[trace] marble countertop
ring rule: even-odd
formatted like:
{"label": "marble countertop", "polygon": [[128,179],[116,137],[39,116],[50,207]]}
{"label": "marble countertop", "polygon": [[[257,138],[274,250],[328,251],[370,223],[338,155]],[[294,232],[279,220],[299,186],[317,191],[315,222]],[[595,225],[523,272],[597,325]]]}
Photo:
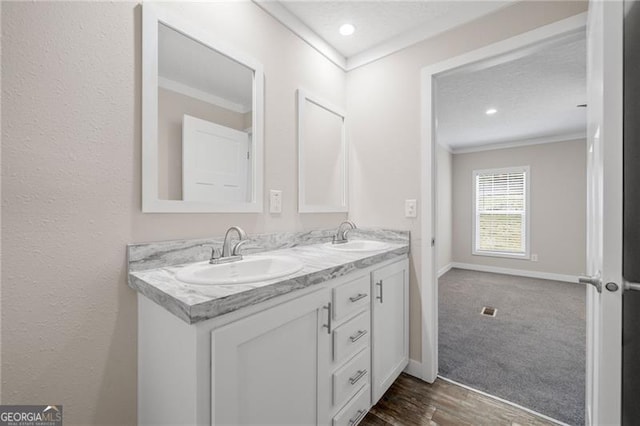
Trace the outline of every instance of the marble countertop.
{"label": "marble countertop", "polygon": [[[361,252],[339,251],[327,246],[325,241],[330,234],[322,233],[313,235],[305,234],[301,241],[290,235],[281,240],[273,234],[266,236],[255,236],[254,240],[263,242],[266,247],[266,251],[250,250],[248,256],[274,255],[291,257],[303,263],[303,269],[292,275],[277,279],[252,283],[223,286],[207,286],[186,284],[175,277],[179,270],[195,262],[176,264],[184,257],[184,249],[193,250],[208,245],[201,240],[146,244],[129,246],[129,286],[166,309],[187,323],[192,324],[232,312],[296,290],[312,286],[408,253],[409,249],[409,232],[381,231],[359,231],[353,239],[367,239],[387,242],[388,247],[378,251]],[[281,241],[293,241],[293,247]],[[203,261],[201,255],[193,261]],[[167,264],[157,268],[159,262]],[[144,269],[145,265],[152,268]]]}

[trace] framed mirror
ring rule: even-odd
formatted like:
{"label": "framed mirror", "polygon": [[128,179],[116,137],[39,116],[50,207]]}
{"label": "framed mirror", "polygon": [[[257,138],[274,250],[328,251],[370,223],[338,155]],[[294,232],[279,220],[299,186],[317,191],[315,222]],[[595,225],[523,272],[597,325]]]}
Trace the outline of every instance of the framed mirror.
{"label": "framed mirror", "polygon": [[143,4],[143,42],[142,181],[142,206],[144,212],[263,212],[263,67],[258,61],[226,45],[201,28],[172,13],[162,5]]}
{"label": "framed mirror", "polygon": [[303,89],[298,89],[298,130],[299,192],[298,196],[300,213],[342,212],[348,212],[348,157],[347,143],[345,135],[345,115],[342,109],[318,98]]}

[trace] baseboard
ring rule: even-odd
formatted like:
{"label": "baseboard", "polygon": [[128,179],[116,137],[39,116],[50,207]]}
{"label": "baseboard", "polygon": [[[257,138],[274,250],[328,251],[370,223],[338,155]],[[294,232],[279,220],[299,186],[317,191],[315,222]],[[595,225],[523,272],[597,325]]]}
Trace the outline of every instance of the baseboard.
{"label": "baseboard", "polygon": [[453,268],[453,264],[451,262],[440,269],[437,273],[437,277],[439,278]]}
{"label": "baseboard", "polygon": [[536,411],[504,399],[461,383],[447,378],[440,375],[437,377],[442,380],[453,384],[482,395],[498,401],[509,405],[544,419],[555,424],[563,426],[571,426],[567,424],[558,420]]}
{"label": "baseboard", "polygon": [[523,270],[490,266],[481,265],[455,262],[453,262],[451,267],[461,269],[510,275],[558,281],[574,283],[578,283],[578,276],[544,272]]}
{"label": "baseboard", "polygon": [[412,376],[417,378],[422,379],[422,363],[414,360],[413,359],[409,359],[407,367],[404,370],[405,373]]}

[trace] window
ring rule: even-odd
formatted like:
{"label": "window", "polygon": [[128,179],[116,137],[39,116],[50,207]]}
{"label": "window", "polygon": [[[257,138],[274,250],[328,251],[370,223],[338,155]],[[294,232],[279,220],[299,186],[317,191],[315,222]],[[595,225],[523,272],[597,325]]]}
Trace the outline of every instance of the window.
{"label": "window", "polygon": [[499,169],[474,171],[473,175],[474,195],[473,245],[473,254],[506,257],[529,258],[529,166]]}

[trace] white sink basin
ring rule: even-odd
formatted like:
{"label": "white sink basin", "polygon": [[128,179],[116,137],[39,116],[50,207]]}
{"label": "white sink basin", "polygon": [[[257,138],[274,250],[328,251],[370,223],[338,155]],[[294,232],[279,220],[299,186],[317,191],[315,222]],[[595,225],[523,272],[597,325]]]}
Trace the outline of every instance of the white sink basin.
{"label": "white sink basin", "polygon": [[293,258],[282,256],[245,256],[242,260],[230,263],[212,264],[201,262],[181,269],[176,276],[178,280],[191,284],[209,286],[216,285],[225,286],[271,280],[293,274],[301,270],[303,266],[301,262]]}
{"label": "white sink basin", "polygon": [[339,244],[327,243],[326,246],[334,250],[341,251],[360,252],[364,252],[384,250],[390,247],[387,243],[378,241],[360,240],[353,240],[346,243]]}

